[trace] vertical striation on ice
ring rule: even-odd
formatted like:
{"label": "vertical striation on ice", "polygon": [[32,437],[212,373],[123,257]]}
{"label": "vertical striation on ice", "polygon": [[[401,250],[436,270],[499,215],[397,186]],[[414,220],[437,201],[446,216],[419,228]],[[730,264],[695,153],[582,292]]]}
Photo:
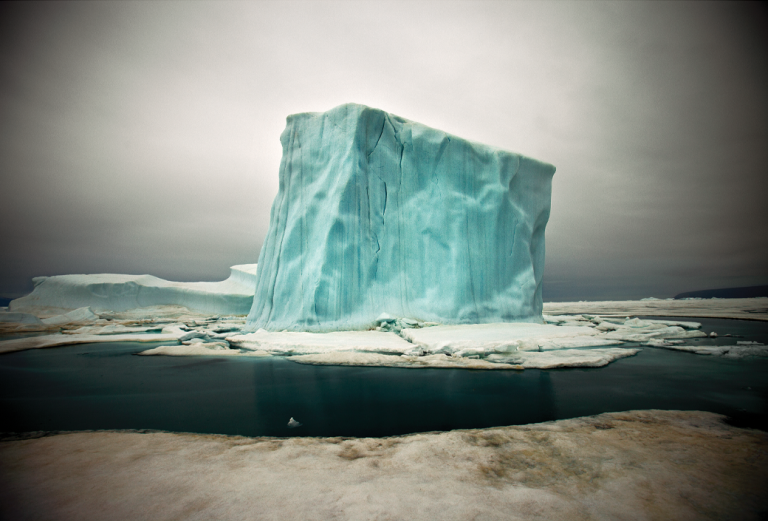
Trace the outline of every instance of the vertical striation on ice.
{"label": "vertical striation on ice", "polygon": [[544,261],[544,232],[550,211],[552,165],[489,146],[474,143],[382,111],[357,104],[346,104],[326,112],[289,115],[281,140],[283,149],[278,194],[272,206],[270,228],[260,255],[253,306],[248,319],[249,330],[327,331],[370,328],[382,311],[393,316],[452,324],[527,321],[541,322],[542,303],[541,284]]}

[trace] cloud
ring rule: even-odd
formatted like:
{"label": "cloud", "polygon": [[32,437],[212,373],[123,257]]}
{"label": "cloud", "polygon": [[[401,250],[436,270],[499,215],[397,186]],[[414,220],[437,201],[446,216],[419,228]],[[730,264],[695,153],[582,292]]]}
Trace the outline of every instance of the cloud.
{"label": "cloud", "polygon": [[4,3],[0,53],[0,173],[4,187],[0,202],[0,234],[5,248],[0,264],[0,294],[27,291],[30,276],[71,272],[145,272],[180,280],[224,278],[231,263],[255,262],[267,228],[281,154],[279,136],[289,113],[326,110],[349,101],[371,105],[464,137],[529,155],[556,164],[552,215],[547,232],[547,284],[575,298],[597,284],[616,297],[646,290],[665,296],[716,280],[767,283],[768,251],[764,239],[768,216],[764,209],[768,79],[761,23],[766,11],[758,5],[715,3],[362,2],[351,9],[348,2],[169,3],[61,3]]}

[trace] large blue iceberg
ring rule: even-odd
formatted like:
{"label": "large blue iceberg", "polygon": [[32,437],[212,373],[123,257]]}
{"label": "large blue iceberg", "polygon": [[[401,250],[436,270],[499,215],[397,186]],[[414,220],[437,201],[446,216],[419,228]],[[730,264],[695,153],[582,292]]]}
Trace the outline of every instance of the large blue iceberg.
{"label": "large blue iceberg", "polygon": [[289,116],[281,140],[283,151],[277,196],[273,204],[268,234],[260,255],[253,306],[248,317],[248,329],[315,331],[362,329],[371,328],[380,314],[451,324],[524,321],[541,322],[542,302],[541,284],[544,265],[544,231],[550,212],[553,166],[524,156],[474,143],[382,111],[357,104],[345,104],[324,113],[306,113]]}

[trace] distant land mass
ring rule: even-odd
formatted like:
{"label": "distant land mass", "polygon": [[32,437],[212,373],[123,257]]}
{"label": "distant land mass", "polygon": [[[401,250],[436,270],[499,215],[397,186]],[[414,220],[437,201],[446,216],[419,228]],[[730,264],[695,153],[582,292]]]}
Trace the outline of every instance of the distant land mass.
{"label": "distant land mass", "polygon": [[745,298],[768,297],[768,284],[761,286],[755,286],[734,288],[712,289],[680,293],[674,297],[675,299],[692,298]]}

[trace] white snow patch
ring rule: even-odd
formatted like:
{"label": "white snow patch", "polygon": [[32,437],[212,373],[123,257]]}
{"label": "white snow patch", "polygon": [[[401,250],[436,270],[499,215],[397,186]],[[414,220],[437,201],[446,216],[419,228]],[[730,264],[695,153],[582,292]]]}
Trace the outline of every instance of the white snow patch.
{"label": "white snow patch", "polygon": [[49,308],[69,309],[87,307],[99,310],[122,311],[137,308],[160,305],[178,305],[205,312],[246,315],[251,308],[254,293],[257,264],[231,266],[229,279],[218,282],[175,282],[148,275],[103,274],[73,275],[63,275],[47,277],[35,277],[35,289],[28,295],[12,301],[9,308],[13,311],[28,311],[38,314],[39,310]]}
{"label": "white snow patch", "polygon": [[517,364],[527,369],[547,369],[571,367],[602,367],[618,359],[635,355],[641,350],[637,348],[599,348],[597,349],[566,349],[538,352],[524,351],[511,356],[500,355],[496,354],[488,356],[487,360],[492,362]]}
{"label": "white snow patch", "polygon": [[568,343],[569,347],[580,345],[596,345],[590,339],[581,343],[582,337],[594,336],[599,333],[592,328],[547,325],[528,323],[497,323],[489,324],[438,326],[420,329],[404,329],[400,335],[429,353],[439,353],[452,354],[467,349],[480,349],[487,353],[503,353],[521,350],[539,350],[540,346],[551,345],[555,339]]}
{"label": "white snow patch", "polygon": [[371,331],[343,331],[323,333],[291,332],[269,332],[262,329],[252,333],[241,335],[227,336],[226,340],[234,347],[252,350],[261,350],[272,354],[285,355],[317,354],[335,351],[356,351],[395,354],[399,355],[413,348],[413,345],[394,333]]}
{"label": "white snow patch", "polygon": [[543,305],[544,312],[548,316],[572,314],[583,314],[623,316],[648,316],[730,318],[768,321],[768,310],[765,298],[745,298],[741,299],[693,299],[641,301],[550,302]]}
{"label": "white snow patch", "polygon": [[166,345],[143,351],[137,354],[147,356],[153,355],[176,356],[245,356],[256,357],[271,356],[263,351],[252,351],[242,352],[236,349],[231,349],[221,342],[201,342],[184,345]]}
{"label": "white snow patch", "polygon": [[523,367],[517,364],[493,363],[479,359],[454,357],[443,354],[437,354],[422,356],[404,356],[388,355],[370,352],[366,353],[351,351],[336,351],[327,353],[291,356],[289,360],[300,363],[314,365],[334,365],[415,368],[450,368],[496,370],[523,369]]}

